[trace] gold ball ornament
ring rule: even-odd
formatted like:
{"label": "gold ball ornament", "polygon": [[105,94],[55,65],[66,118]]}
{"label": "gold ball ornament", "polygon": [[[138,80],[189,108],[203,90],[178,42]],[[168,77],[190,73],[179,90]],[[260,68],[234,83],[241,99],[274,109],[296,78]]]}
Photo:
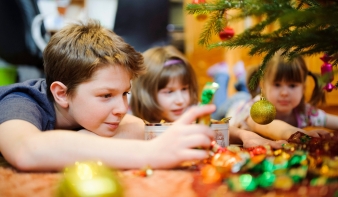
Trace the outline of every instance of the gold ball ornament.
{"label": "gold ball ornament", "polygon": [[264,125],[271,123],[275,118],[276,114],[276,110],[274,106],[268,101],[263,97],[258,101],[256,102],[252,105],[250,112],[251,117],[256,123]]}
{"label": "gold ball ornament", "polygon": [[59,184],[57,191],[57,197],[123,197],[123,189],[116,171],[105,166],[100,162],[94,162],[77,162],[73,165],[65,168],[63,172],[63,176]]}
{"label": "gold ball ornament", "polygon": [[194,17],[197,19],[195,20],[202,21],[206,20],[208,16],[205,14],[194,14]]}

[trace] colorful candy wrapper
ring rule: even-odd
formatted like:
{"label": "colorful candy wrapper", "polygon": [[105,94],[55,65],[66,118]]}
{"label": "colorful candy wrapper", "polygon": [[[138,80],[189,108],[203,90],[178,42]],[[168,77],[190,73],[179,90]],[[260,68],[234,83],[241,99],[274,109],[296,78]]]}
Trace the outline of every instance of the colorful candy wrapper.
{"label": "colorful candy wrapper", "polygon": [[[219,84],[218,84],[214,82],[207,82],[202,91],[201,97],[201,101],[200,105],[204,105],[209,104],[212,102],[213,96],[216,91],[219,87]],[[198,120],[197,118],[197,123],[200,124],[204,124],[210,126],[211,124],[211,119],[210,115],[206,115],[202,117],[201,116]]]}

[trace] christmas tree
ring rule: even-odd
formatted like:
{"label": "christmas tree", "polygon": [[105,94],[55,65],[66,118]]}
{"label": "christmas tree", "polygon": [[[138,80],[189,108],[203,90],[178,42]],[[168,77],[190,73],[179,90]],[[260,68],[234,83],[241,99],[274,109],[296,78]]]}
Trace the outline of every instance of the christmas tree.
{"label": "christmas tree", "polygon": [[[263,60],[260,71],[250,80],[250,86],[255,86],[262,74],[266,64],[278,50],[283,52],[281,54],[291,59],[297,55],[308,56],[322,54],[326,54],[333,66],[338,64],[338,0],[216,0],[212,1],[198,0],[194,0],[185,7],[189,14],[200,15],[208,15],[207,20],[198,43],[210,49],[217,47],[224,47],[231,48],[242,47],[249,48],[249,55],[263,55]],[[248,17],[258,18],[259,22],[246,29],[246,30],[230,39],[215,43],[210,43],[210,39],[212,35],[219,34],[226,28],[229,21],[242,20]],[[275,26],[273,31],[264,31],[271,26]],[[234,14],[226,14],[231,10],[239,10]],[[324,84],[328,77],[324,75],[321,79]]]}

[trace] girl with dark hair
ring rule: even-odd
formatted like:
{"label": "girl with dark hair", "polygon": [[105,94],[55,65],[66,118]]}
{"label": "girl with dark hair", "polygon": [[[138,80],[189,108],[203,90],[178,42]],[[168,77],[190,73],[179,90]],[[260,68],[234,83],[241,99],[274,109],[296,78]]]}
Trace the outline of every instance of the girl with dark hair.
{"label": "girl with dark hair", "polygon": [[[334,130],[338,130],[338,117],[334,115],[328,114],[324,111],[317,108],[318,104],[326,102],[324,92],[321,87],[319,87],[316,76],[308,70],[304,60],[302,57],[297,57],[290,60],[278,53],[268,62],[264,72],[264,74],[259,84],[263,91],[263,96],[276,107],[276,117],[270,124],[264,125],[258,124],[251,118],[250,113],[251,106],[257,101],[259,101],[261,96],[254,91],[253,98],[242,105],[233,110],[236,115],[232,117],[230,125],[253,131],[261,135],[276,140],[287,139],[295,132],[300,131],[312,136],[317,137],[323,134],[327,134],[327,131],[322,129],[317,129],[309,131],[302,130],[306,127],[320,127]],[[315,86],[309,102],[306,102],[304,93],[307,76],[311,76],[315,82]]]}

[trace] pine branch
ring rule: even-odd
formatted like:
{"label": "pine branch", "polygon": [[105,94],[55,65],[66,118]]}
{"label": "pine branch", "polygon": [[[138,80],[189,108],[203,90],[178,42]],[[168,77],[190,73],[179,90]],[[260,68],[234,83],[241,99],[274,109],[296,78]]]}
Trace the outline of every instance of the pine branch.
{"label": "pine branch", "polygon": [[[224,10],[221,10],[210,15],[211,19],[204,28],[202,32],[200,37],[199,44],[205,46],[209,45],[209,40],[211,39],[212,35],[214,35],[218,33],[222,30],[225,25],[223,25],[227,22],[226,20],[223,16]],[[220,16],[221,14],[221,18]]]}
{"label": "pine branch", "polygon": [[[283,51],[283,55],[291,59],[297,55],[308,56],[315,55],[324,53],[333,57],[331,65],[336,66],[338,62],[338,1],[332,0],[301,0],[297,1],[291,0],[239,0],[235,1],[229,0],[217,0],[206,4],[196,5],[188,5],[187,9],[189,13],[207,13],[211,16],[204,27],[203,31],[200,36],[200,44],[210,49],[217,47],[236,48],[249,48],[249,55],[264,55],[260,71],[254,77],[250,83],[251,88],[255,86],[262,75],[266,64],[277,51]],[[261,21],[229,40],[210,44],[209,41],[213,34],[218,34],[226,26],[228,21],[233,21],[246,18],[245,17],[259,18]],[[225,21],[222,11],[240,9],[239,14],[229,17]],[[279,24],[278,28],[271,32],[264,31],[269,25]]]}

